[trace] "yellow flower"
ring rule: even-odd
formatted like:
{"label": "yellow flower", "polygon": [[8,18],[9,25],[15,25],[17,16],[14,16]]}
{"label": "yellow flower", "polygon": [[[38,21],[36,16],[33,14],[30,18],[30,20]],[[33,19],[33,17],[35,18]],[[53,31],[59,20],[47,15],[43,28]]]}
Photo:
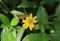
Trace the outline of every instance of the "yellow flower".
{"label": "yellow flower", "polygon": [[27,18],[26,16],[26,20],[21,21],[24,23],[23,26],[26,30],[29,26],[30,31],[31,30],[36,26],[33,24],[37,22],[37,20],[35,20],[37,17],[38,16],[32,17],[32,13],[30,13],[30,14]]}

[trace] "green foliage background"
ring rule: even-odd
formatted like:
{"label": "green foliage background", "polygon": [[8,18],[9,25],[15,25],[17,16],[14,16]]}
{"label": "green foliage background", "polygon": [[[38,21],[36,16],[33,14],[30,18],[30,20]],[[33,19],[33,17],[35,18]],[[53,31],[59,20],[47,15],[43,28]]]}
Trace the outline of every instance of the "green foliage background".
{"label": "green foliage background", "polygon": [[[0,41],[60,41],[60,0],[0,0]],[[38,23],[36,23],[35,28],[31,31],[28,29],[25,30],[22,26],[22,24],[23,24],[19,18],[19,16],[26,14],[24,15],[28,16],[30,12],[31,13],[32,13],[34,17],[36,14]]]}

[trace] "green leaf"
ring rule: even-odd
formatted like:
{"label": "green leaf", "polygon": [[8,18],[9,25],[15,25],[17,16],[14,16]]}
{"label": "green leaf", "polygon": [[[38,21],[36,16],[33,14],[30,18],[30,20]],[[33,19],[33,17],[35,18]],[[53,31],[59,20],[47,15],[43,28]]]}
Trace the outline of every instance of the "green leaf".
{"label": "green leaf", "polygon": [[60,0],[42,0],[42,2],[48,3],[59,2],[60,2]]}
{"label": "green leaf", "polygon": [[36,33],[34,34],[30,34],[26,36],[23,40],[24,41],[49,41],[49,37],[44,33],[37,33],[39,34]]}
{"label": "green leaf", "polygon": [[24,2],[26,3],[22,3],[18,6],[16,7],[19,8],[23,8],[34,7],[35,9],[36,5],[36,2]]}
{"label": "green leaf", "polygon": [[46,11],[44,7],[42,6],[41,5],[38,9],[37,14],[37,21],[41,24],[47,24],[48,22],[48,16]]}
{"label": "green leaf", "polygon": [[1,3],[1,0],[0,1]]}
{"label": "green leaf", "polygon": [[57,21],[54,23],[55,31],[59,33],[60,31],[60,21]]}
{"label": "green leaf", "polygon": [[55,14],[57,17],[54,23],[54,26],[57,33],[60,33],[60,4],[59,4],[56,10],[56,14]]}
{"label": "green leaf", "polygon": [[18,24],[19,20],[17,18],[13,18],[11,21],[10,26],[16,26]]}
{"label": "green leaf", "polygon": [[18,32],[17,35],[17,41],[21,41],[23,34],[25,30],[23,27],[17,27],[19,28],[17,32]]}
{"label": "green leaf", "polygon": [[0,20],[2,23],[2,25],[8,26],[10,22],[10,21],[7,16],[4,15],[0,13]]}
{"label": "green leaf", "polygon": [[16,41],[16,36],[15,38],[11,30],[7,28],[4,28],[1,33],[1,41]]}
{"label": "green leaf", "polygon": [[16,38],[16,29],[15,28],[11,29],[13,30],[12,33],[15,38]]}
{"label": "green leaf", "polygon": [[16,15],[22,15],[25,14],[19,11],[13,10],[12,9],[11,14]]}
{"label": "green leaf", "polygon": [[60,32],[56,32],[50,35],[51,37],[51,41],[60,41]]}
{"label": "green leaf", "polygon": [[51,41],[60,41],[60,21],[56,20],[54,23],[54,28],[55,26],[54,30],[55,28],[55,33],[51,34]]}
{"label": "green leaf", "polygon": [[[51,41],[60,41],[60,20],[56,20],[54,23],[54,25],[55,33],[51,34],[51,39],[52,37]],[[58,17],[56,18],[59,18],[59,14]]]}
{"label": "green leaf", "polygon": [[60,4],[59,4],[56,10],[56,14],[55,15],[57,16],[57,20],[60,20]]}
{"label": "green leaf", "polygon": [[57,17],[54,23],[54,26],[57,33],[59,33],[60,31],[60,4],[59,4],[56,10],[56,14],[55,14]]}

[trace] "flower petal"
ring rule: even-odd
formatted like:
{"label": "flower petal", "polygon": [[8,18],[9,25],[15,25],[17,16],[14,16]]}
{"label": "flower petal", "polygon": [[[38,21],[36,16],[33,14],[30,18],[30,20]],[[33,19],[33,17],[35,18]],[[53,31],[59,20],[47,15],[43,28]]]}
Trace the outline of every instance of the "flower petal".
{"label": "flower petal", "polygon": [[26,21],[27,20],[30,18],[26,17]]}
{"label": "flower petal", "polygon": [[32,18],[32,13],[30,13],[30,18]]}
{"label": "flower petal", "polygon": [[31,26],[30,28],[30,32],[32,30]]}
{"label": "flower petal", "polygon": [[36,16],[32,19],[36,19],[38,17]]}
{"label": "flower petal", "polygon": [[21,21],[24,23],[27,21],[25,20]]}
{"label": "flower petal", "polygon": [[28,24],[23,24],[23,26],[26,30],[28,28]]}
{"label": "flower petal", "polygon": [[34,27],[34,24],[30,24],[29,27],[31,31]]}
{"label": "flower petal", "polygon": [[37,21],[38,20],[33,20],[33,23],[36,23]]}

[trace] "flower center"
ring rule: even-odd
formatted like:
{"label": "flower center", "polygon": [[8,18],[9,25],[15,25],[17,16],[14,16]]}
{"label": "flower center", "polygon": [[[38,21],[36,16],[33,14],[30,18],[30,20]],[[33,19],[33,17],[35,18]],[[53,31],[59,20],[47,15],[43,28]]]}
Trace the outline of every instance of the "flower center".
{"label": "flower center", "polygon": [[30,24],[34,22],[32,20],[28,20],[29,25]]}

